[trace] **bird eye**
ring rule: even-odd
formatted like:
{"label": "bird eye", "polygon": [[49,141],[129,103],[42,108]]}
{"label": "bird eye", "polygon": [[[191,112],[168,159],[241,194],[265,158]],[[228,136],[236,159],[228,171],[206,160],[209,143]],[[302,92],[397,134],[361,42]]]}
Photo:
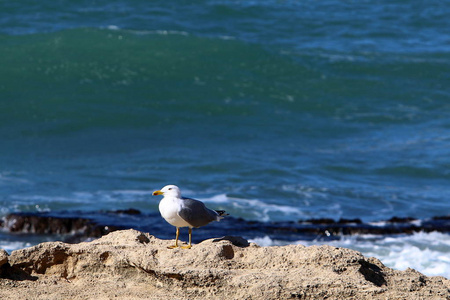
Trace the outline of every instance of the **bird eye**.
{"label": "bird eye", "polygon": [[170,190],[172,190],[172,188],[167,189]]}

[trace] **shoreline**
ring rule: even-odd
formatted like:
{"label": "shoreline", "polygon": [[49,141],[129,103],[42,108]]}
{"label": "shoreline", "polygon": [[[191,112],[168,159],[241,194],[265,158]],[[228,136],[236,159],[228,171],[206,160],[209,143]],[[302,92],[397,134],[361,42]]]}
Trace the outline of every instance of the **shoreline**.
{"label": "shoreline", "polygon": [[[328,218],[288,221],[282,221],[264,222],[252,220],[247,220],[230,216],[218,223],[213,223],[196,233],[194,237],[199,237],[201,241],[212,235],[220,235],[230,231],[235,235],[245,236],[250,239],[255,237],[275,235],[281,237],[285,240],[315,239],[319,236],[326,241],[337,237],[361,234],[382,235],[394,235],[405,234],[409,235],[419,232],[435,232],[450,233],[450,215],[436,216],[426,219],[418,219],[410,217],[393,217],[375,222],[364,222],[360,219],[342,219],[336,220]],[[146,232],[155,230],[156,226],[162,232],[169,232],[168,236],[163,235],[159,238],[171,238],[174,234],[172,228],[161,225],[161,216],[157,213],[147,214],[133,208],[127,210],[82,212],[68,211],[45,213],[9,213],[0,220],[0,227],[10,233],[24,233],[50,235],[57,235],[65,242],[74,243],[83,241],[89,238],[97,238],[111,232],[130,228]],[[208,233],[202,236],[202,232]]]}

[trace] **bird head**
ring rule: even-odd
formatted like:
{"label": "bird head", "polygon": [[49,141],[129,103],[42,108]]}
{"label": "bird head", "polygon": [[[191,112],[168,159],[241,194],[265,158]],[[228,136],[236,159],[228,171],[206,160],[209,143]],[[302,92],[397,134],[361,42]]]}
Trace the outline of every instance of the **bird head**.
{"label": "bird head", "polygon": [[153,196],[158,195],[170,196],[181,197],[180,189],[175,185],[166,185],[168,186],[164,186],[161,190],[157,190],[153,192]]}

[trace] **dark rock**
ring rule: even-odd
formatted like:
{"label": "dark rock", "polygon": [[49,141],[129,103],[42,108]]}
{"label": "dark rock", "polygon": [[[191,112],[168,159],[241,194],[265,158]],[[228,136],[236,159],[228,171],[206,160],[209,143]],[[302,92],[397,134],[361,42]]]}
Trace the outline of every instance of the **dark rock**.
{"label": "dark rock", "polygon": [[392,223],[409,223],[413,221],[416,221],[417,219],[409,217],[399,217],[395,216],[388,220],[387,221],[387,222]]}
{"label": "dark rock", "polygon": [[353,223],[356,224],[362,224],[362,221],[361,220],[357,218],[353,219],[348,219],[342,218],[336,223],[345,224]]}
{"label": "dark rock", "polygon": [[108,213],[118,214],[135,215],[140,215],[141,213],[142,212],[136,209],[130,208],[129,209],[123,210],[108,211]]}
{"label": "dark rock", "polygon": [[247,240],[239,236],[225,236],[221,238],[214,239],[213,242],[217,242],[225,240],[229,241],[234,245],[240,247],[248,247],[250,244]]}
{"label": "dark rock", "polygon": [[96,224],[95,222],[90,219],[73,217],[63,217],[49,216],[37,213],[36,214],[28,213],[13,213],[7,215],[1,224],[3,228],[13,233],[26,233],[52,235],[58,235],[63,236],[64,241],[73,243],[85,240],[87,238],[93,238],[100,237],[110,232],[117,230],[122,228],[115,226],[108,226]]}
{"label": "dark rock", "polygon": [[44,216],[37,214],[13,213],[6,216],[3,225],[7,229],[11,232],[21,232],[41,234],[63,234],[76,233],[80,231],[86,231],[92,221],[81,218],[63,218]]}
{"label": "dark rock", "polygon": [[431,219],[435,220],[450,220],[450,215],[446,216],[436,216]]}
{"label": "dark rock", "polygon": [[[215,222],[194,231],[193,242],[198,243],[212,237],[234,235],[239,235],[249,239],[264,236],[281,240],[290,241],[322,239],[323,240],[332,240],[344,235],[366,234],[381,235],[410,234],[421,231],[426,232],[436,231],[441,232],[450,232],[450,216],[419,220],[412,218],[404,218],[394,217],[383,223],[364,223],[359,219],[341,219],[337,221],[328,218],[316,219],[294,222],[271,222],[247,221],[241,218],[235,218],[228,216],[220,222]],[[90,212],[68,211],[47,213],[14,213],[6,216],[0,221],[1,227],[10,232],[17,233],[55,235],[55,238],[70,243],[74,243],[100,237],[110,232],[120,229],[127,229],[131,228],[150,233],[164,239],[172,239],[175,235],[175,229],[164,221],[158,213],[144,214],[133,208],[125,210]]]}
{"label": "dark rock", "polygon": [[299,220],[299,223],[303,223],[318,224],[334,224],[335,222],[335,220],[328,218],[321,218],[319,219],[308,219],[304,221]]}

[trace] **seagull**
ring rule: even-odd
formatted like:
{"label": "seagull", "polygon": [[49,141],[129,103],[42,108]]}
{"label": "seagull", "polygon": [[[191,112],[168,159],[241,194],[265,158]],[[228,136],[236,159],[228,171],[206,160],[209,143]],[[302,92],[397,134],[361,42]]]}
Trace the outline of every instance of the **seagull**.
{"label": "seagull", "polygon": [[212,210],[206,207],[202,201],[184,197],[181,196],[180,188],[175,185],[168,185],[159,190],[153,192],[154,196],[159,195],[163,195],[163,197],[159,204],[159,210],[163,218],[170,224],[176,227],[176,236],[175,245],[167,247],[171,249],[178,247],[179,229],[181,227],[189,227],[189,245],[180,247],[184,249],[190,249],[192,246],[191,239],[192,241],[192,229],[193,227],[197,228],[208,224],[213,221],[219,221],[226,215],[226,212],[222,210]]}

